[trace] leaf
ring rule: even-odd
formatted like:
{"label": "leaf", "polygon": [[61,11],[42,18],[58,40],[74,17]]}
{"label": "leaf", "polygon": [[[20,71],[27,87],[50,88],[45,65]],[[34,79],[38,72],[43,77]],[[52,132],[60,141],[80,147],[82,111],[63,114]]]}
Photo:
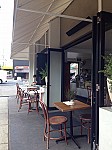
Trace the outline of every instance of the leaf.
{"label": "leaf", "polygon": [[75,99],[75,92],[74,91],[70,91],[70,89],[66,89],[65,94],[65,95],[68,100]]}
{"label": "leaf", "polygon": [[45,69],[41,68],[41,71],[39,72],[42,78],[40,79],[42,80],[47,76],[47,72],[48,68],[47,70],[47,64],[45,64]]}
{"label": "leaf", "polygon": [[[110,55],[104,56],[103,57],[105,61],[105,63],[104,70],[100,70],[99,72],[103,72],[105,76],[111,80],[112,80],[112,54],[108,54]],[[110,84],[111,86],[111,90],[112,88],[112,82]]]}

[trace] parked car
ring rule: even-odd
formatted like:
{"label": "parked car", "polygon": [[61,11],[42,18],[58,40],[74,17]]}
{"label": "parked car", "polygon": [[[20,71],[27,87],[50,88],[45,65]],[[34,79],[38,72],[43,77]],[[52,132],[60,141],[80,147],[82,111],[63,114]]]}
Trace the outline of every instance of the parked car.
{"label": "parked car", "polygon": [[7,71],[4,70],[0,70],[0,84],[6,82],[7,82]]}

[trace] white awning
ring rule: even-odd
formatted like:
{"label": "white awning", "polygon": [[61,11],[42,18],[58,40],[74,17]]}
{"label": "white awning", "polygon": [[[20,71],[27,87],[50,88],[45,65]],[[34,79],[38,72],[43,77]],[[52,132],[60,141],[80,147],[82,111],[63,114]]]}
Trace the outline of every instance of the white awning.
{"label": "white awning", "polygon": [[28,50],[29,45],[35,44],[35,42],[39,40],[49,28],[49,21],[61,14],[69,5],[73,0],[15,0],[14,8],[13,29],[13,35],[11,51],[11,58],[14,59],[29,59],[29,48]]}

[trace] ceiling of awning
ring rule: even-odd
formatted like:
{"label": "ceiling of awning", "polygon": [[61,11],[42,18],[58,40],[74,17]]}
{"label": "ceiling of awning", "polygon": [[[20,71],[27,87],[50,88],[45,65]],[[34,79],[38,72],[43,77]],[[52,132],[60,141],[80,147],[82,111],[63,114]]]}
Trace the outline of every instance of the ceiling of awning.
{"label": "ceiling of awning", "polygon": [[15,0],[14,9],[13,28],[13,32],[11,54],[11,58],[14,59],[29,59],[29,50],[28,46],[33,44],[41,38],[48,29],[49,27],[49,21],[56,17],[57,16],[51,14],[61,14],[69,5],[73,0]]}

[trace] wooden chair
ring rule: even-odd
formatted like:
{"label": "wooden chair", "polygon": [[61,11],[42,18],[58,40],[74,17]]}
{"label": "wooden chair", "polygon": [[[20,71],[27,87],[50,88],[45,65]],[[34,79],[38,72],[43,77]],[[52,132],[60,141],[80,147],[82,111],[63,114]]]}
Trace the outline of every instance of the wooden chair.
{"label": "wooden chair", "polygon": [[[46,138],[47,140],[47,149],[49,149],[49,141],[50,139],[55,140],[65,139],[66,143],[67,143],[66,129],[66,125],[67,119],[65,116],[57,116],[49,117],[48,111],[47,107],[44,102],[40,101],[39,100],[40,104],[40,105],[42,109],[44,116],[45,121],[44,134],[44,142]],[[60,136],[58,137],[51,137],[50,133],[52,132],[59,132]],[[51,125],[58,125],[59,127],[59,129],[55,130],[57,129],[51,129]],[[62,125],[64,125],[64,129],[62,129]]]}
{"label": "wooden chair", "polygon": [[90,143],[90,138],[91,124],[91,114],[81,114],[79,118],[80,118],[81,122],[81,134],[82,136],[82,132],[83,128],[84,128],[88,130],[88,143]]}
{"label": "wooden chair", "polygon": [[27,94],[23,92],[25,91],[22,91],[22,89],[20,87],[18,93],[19,91],[19,106],[18,113],[24,104],[28,104],[28,102],[30,99],[29,95],[25,95]]}
{"label": "wooden chair", "polygon": [[87,90],[88,94],[87,103],[91,104],[91,87],[89,86],[87,86]]}
{"label": "wooden chair", "polygon": [[19,92],[20,88],[18,83],[16,83],[16,94],[17,104],[19,101]]}
{"label": "wooden chair", "polygon": [[[39,99],[39,95],[37,91],[32,91],[34,92],[33,95],[30,95],[30,91],[31,92],[30,90],[29,95],[28,108],[28,115],[30,111],[31,113],[33,110],[37,110],[35,111],[39,112],[38,105]],[[36,105],[36,107],[34,108],[32,108],[32,104],[33,106]]]}

